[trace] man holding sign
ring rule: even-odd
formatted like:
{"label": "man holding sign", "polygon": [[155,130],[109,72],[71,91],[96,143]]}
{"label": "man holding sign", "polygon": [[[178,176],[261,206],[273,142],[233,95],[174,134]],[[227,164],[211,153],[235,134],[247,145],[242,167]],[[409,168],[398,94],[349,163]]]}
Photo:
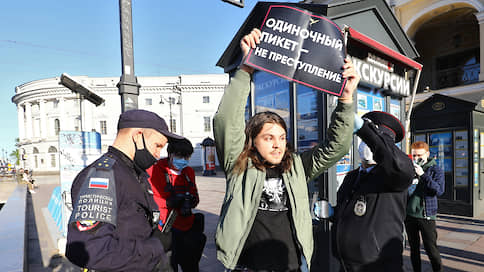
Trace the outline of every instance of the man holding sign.
{"label": "man holding sign", "polygon": [[[317,177],[325,170],[337,162],[350,148],[354,123],[354,109],[352,97],[359,81],[359,76],[356,72],[351,61],[346,59],[340,63],[341,81],[346,81],[327,132],[326,141],[301,154],[296,154],[289,148],[286,140],[287,128],[283,119],[274,112],[260,112],[255,115],[245,124],[244,112],[247,99],[250,92],[251,78],[254,68],[244,64],[236,72],[225,92],[214,119],[214,133],[218,157],[226,175],[226,193],[219,220],[216,233],[217,257],[227,269],[233,270],[268,271],[308,271],[313,251],[312,219],[310,213],[307,189],[307,183]],[[251,33],[243,37],[240,44],[244,58],[260,44],[263,37],[260,30],[254,29]],[[294,46],[288,41],[287,47]]]}

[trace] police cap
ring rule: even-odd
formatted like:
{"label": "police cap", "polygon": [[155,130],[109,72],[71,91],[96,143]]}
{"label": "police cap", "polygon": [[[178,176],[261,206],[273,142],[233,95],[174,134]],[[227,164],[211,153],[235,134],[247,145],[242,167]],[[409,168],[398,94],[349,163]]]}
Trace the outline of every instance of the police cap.
{"label": "police cap", "polygon": [[159,116],[155,113],[148,111],[139,109],[135,109],[124,112],[119,116],[118,125],[117,129],[119,130],[125,128],[150,128],[155,130],[162,134],[169,139],[183,139],[184,137],[178,135],[170,132],[166,123],[164,119]]}
{"label": "police cap", "polygon": [[405,132],[404,128],[401,123],[397,118],[390,114],[385,112],[377,111],[372,111],[363,115],[362,118],[371,120],[374,124],[378,125],[381,130],[392,137],[396,143],[400,142],[403,139]]}

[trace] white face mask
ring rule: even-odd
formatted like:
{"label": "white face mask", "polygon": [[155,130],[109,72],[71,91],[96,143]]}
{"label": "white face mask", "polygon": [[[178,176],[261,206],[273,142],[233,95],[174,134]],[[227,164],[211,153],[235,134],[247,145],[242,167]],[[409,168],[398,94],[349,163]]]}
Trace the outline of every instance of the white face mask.
{"label": "white face mask", "polygon": [[373,154],[369,147],[367,146],[365,142],[362,141],[359,146],[358,150],[361,161],[367,165],[376,164],[376,163],[373,158]]}

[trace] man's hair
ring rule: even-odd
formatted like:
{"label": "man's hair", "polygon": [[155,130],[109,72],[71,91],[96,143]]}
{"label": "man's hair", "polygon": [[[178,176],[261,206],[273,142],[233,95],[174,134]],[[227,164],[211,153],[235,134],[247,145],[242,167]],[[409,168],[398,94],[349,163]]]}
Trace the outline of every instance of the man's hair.
{"label": "man's hair", "polygon": [[[246,140],[243,149],[236,161],[233,171],[238,174],[242,173],[247,169],[248,163],[248,158],[250,158],[254,166],[255,167],[260,170],[265,170],[266,166],[265,161],[258,152],[254,144],[254,141],[256,137],[261,131],[263,127],[266,123],[272,123],[281,126],[287,134],[287,128],[283,119],[277,114],[273,112],[267,111],[265,112],[261,112],[256,114],[250,118],[246,125],[245,132]],[[292,149],[289,143],[286,143],[286,149],[280,165],[283,172],[290,169],[292,162]]]}
{"label": "man's hair", "polygon": [[418,141],[413,143],[412,143],[411,147],[412,151],[414,149],[425,149],[425,151],[429,151],[429,147],[428,144],[422,141]]}
{"label": "man's hair", "polygon": [[185,139],[176,139],[170,140],[167,149],[168,154],[170,154],[181,157],[185,158],[189,158],[193,153],[194,151],[193,147],[191,143],[188,139],[184,138]]}
{"label": "man's hair", "polygon": [[141,129],[144,135],[145,136],[149,136],[158,131],[155,130],[150,128],[120,128],[122,129],[118,129],[117,134],[118,135],[129,133],[131,130],[136,129]]}

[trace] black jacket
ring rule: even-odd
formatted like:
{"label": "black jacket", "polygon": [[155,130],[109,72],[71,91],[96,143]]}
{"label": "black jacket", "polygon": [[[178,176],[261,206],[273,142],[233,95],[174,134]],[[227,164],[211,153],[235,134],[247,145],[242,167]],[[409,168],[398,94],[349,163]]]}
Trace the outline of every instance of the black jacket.
{"label": "black jacket", "polygon": [[[407,198],[407,190],[415,174],[413,164],[409,157],[396,146],[392,137],[384,133],[371,122],[366,121],[357,134],[371,149],[377,165],[367,173],[361,172],[359,168],[348,173],[337,193],[337,205],[332,229],[333,241],[333,252],[347,271],[403,271],[402,256],[403,225]],[[360,216],[356,215],[354,210],[355,204],[359,200],[366,201],[366,212]]]}
{"label": "black jacket", "polygon": [[[152,235],[153,228],[149,211],[157,208],[153,198],[150,194],[151,188],[147,180],[148,176],[146,172],[136,167],[132,160],[119,150],[110,146],[108,152],[98,160],[81,171],[72,183],[71,192],[74,214],[79,208],[78,196],[84,183],[89,181],[88,173],[90,169],[103,162],[105,158],[112,159],[113,163],[109,166],[113,172],[114,181],[110,180],[109,187],[115,186],[116,204],[112,209],[116,209],[116,226],[99,221],[88,230],[79,228],[79,220],[68,225],[66,256],[72,262],[81,267],[102,271],[152,271],[159,261],[168,262],[167,258],[160,240]],[[96,207],[94,203],[91,207]]]}

